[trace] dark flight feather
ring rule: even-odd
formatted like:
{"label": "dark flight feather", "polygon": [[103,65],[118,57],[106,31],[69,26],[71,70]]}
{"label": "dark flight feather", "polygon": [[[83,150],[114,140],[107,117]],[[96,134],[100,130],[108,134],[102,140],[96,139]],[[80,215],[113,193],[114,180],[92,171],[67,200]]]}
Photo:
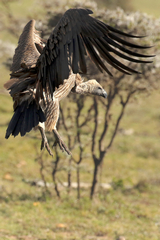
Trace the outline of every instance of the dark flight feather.
{"label": "dark flight feather", "polygon": [[23,136],[28,132],[32,130],[31,129],[37,126],[39,122],[44,122],[46,119],[44,114],[41,108],[38,109],[37,105],[35,101],[32,101],[29,105],[27,100],[25,101],[24,101],[19,105],[15,108],[14,114],[9,124],[7,129],[5,138],[7,138],[8,139],[11,134],[15,137],[16,136],[20,133],[22,137]]}
{"label": "dark flight feather", "polygon": [[[120,35],[131,38],[141,38],[145,36],[137,36],[122,32],[90,16],[92,11],[88,9],[68,9],[62,17],[51,34],[46,45],[43,50],[43,52],[37,61],[37,65],[40,69],[39,78],[42,83],[42,87],[45,88],[47,81],[49,84],[49,90],[52,96],[55,86],[59,88],[59,84],[63,84],[64,79],[68,79],[71,70],[75,73],[86,73],[87,71],[85,55],[88,54],[93,62],[101,72],[104,70],[112,77],[112,74],[107,67],[105,63],[107,63],[125,74],[140,73],[139,72],[125,65],[110,54],[112,52],[121,58],[132,62],[143,63],[149,63],[152,61],[146,61],[133,58],[128,55],[145,58],[148,57],[153,57],[153,55],[145,55],[128,49],[124,46],[137,49],[145,49],[150,47],[148,46],[143,46],[135,44],[121,38]],[[46,52],[50,52],[50,56],[51,64],[49,60],[47,65],[46,62]],[[48,66],[48,65],[52,65],[52,70]]]}
{"label": "dark flight feather", "polygon": [[132,50],[127,49],[122,45],[119,44],[111,39],[107,36],[105,36],[104,39],[105,40],[111,45],[128,54],[133,56],[140,57],[148,58],[149,57],[153,57],[156,55],[146,55],[131,51]]}
{"label": "dark flight feather", "polygon": [[112,73],[108,66],[109,65],[121,72],[126,74],[139,73],[139,72],[121,62],[121,58],[131,62],[142,63],[152,63],[143,59],[155,56],[151,55],[145,55],[136,51],[150,48],[150,46],[142,46],[126,40],[126,38],[141,38],[145,36],[137,36],[123,32],[104,23],[88,15],[93,13],[92,10],[79,8],[80,9],[70,9],[66,11],[52,32],[47,42],[40,38],[35,29],[35,19],[28,22],[23,31],[19,39],[18,46],[15,51],[13,59],[11,78],[5,85],[14,101],[14,113],[6,132],[6,139],[12,134],[14,137],[20,133],[22,137],[40,122],[45,122],[45,115],[41,108],[41,101],[45,102],[45,96],[46,98],[46,103],[51,95],[52,97],[56,87],[57,89],[62,83],[63,85],[65,79],[68,79],[71,73],[80,73],[85,74],[87,73],[86,54],[101,72],[105,71],[112,77]]}
{"label": "dark flight feather", "polygon": [[15,83],[9,88],[7,89],[10,90],[10,95],[13,96],[17,93],[19,93],[24,91],[29,87],[27,86],[33,85],[36,81],[36,79],[34,78],[28,78],[26,79],[22,80],[24,81],[20,80]]}

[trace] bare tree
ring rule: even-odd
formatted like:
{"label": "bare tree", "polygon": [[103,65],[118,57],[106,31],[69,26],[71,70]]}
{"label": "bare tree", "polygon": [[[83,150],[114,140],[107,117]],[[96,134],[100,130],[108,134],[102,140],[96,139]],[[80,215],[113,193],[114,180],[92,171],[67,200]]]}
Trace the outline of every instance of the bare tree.
{"label": "bare tree", "polygon": [[[90,198],[94,198],[93,197],[95,190],[96,185],[98,181],[98,173],[100,165],[102,165],[104,159],[108,151],[111,147],[114,141],[116,134],[125,111],[125,109],[132,95],[139,91],[143,91],[147,89],[143,88],[137,87],[131,84],[125,91],[121,89],[122,87],[121,81],[124,81],[125,77],[126,76],[122,75],[114,81],[109,86],[108,98],[108,102],[106,103],[102,100],[95,97],[93,100],[94,104],[94,127],[92,137],[92,143],[91,147],[92,157],[94,164],[94,170],[91,190],[90,194]],[[111,111],[113,103],[118,96],[119,98],[120,109],[116,122],[115,121],[113,125],[112,123],[111,118]],[[102,128],[101,133],[98,127],[98,119],[99,115],[103,116],[103,123],[101,123]],[[108,143],[106,142],[106,138],[110,125],[112,125],[112,132],[109,139]],[[99,108],[103,108],[104,112],[99,113]],[[96,155],[96,149],[98,149],[98,153]]]}
{"label": "bare tree", "polygon": [[[150,46],[155,44],[158,45],[149,52],[158,54],[153,64],[145,65],[132,63],[130,67],[135,68],[143,73],[139,75],[127,76],[112,70],[112,72],[115,77],[111,79],[105,74],[99,73],[97,69],[92,65],[88,65],[89,72],[87,78],[94,78],[100,81],[104,88],[107,89],[108,95],[107,101],[96,97],[92,98],[84,96],[77,96],[71,93],[66,102],[61,103],[59,126],[60,124],[60,132],[66,136],[67,143],[69,148],[73,154],[71,157],[62,156],[57,148],[55,148],[54,160],[54,164],[52,164],[52,171],[51,175],[54,183],[54,189],[58,198],[62,197],[58,185],[60,181],[58,178],[58,172],[62,170],[60,164],[63,161],[68,161],[67,179],[68,183],[68,193],[70,193],[72,184],[72,172],[71,167],[76,165],[77,195],[78,200],[81,196],[81,176],[80,167],[87,154],[93,161],[93,173],[90,194],[90,198],[93,198],[98,180],[99,171],[108,152],[113,144],[119,127],[124,115],[127,106],[131,98],[136,94],[149,91],[153,88],[159,88],[158,76],[160,63],[159,50],[160,35],[159,20],[156,20],[142,13],[125,13],[122,9],[118,8],[115,10],[98,9],[96,3],[92,2],[87,2],[83,3],[77,1],[72,5],[78,7],[91,8],[94,12],[94,16],[99,18],[110,25],[127,32],[140,35],[149,35],[146,38],[134,41],[141,41],[141,44],[148,45]],[[59,18],[63,12],[61,11],[55,13],[53,9],[54,17],[49,19],[50,15],[47,16],[46,24],[44,24],[43,31],[43,37],[48,34],[53,26],[51,23],[56,21],[50,21],[56,19],[56,14]],[[118,99],[119,103],[119,111],[116,115],[116,120],[113,120],[112,112],[113,106]],[[45,165],[40,157],[40,168],[42,180],[44,177],[45,179],[44,172]],[[101,124],[99,124],[99,119],[101,119]]]}

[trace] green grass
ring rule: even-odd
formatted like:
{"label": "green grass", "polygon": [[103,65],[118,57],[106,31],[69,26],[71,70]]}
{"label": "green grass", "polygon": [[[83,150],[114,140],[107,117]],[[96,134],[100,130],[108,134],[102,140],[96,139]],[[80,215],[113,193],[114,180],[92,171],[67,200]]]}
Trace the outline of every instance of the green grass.
{"label": "green grass", "polygon": [[[40,146],[39,133],[33,132],[22,138],[18,137],[4,140],[5,131],[9,120],[12,113],[10,99],[8,96],[2,96],[1,114],[2,118],[2,125],[0,129],[0,137],[1,141],[0,150],[1,153],[0,158],[1,169],[0,174],[0,239],[90,239],[115,239],[119,236],[123,235],[128,239],[134,240],[138,239],[155,240],[160,238],[159,224],[160,220],[159,200],[160,188],[160,179],[159,175],[160,163],[159,159],[160,155],[159,146],[159,118],[157,114],[159,107],[158,100],[159,92],[154,92],[154,94],[148,97],[139,99],[138,102],[130,102],[126,110],[126,114],[120,127],[126,129],[133,128],[134,132],[132,135],[128,136],[118,133],[113,147],[106,157],[103,164],[101,182],[105,183],[109,183],[113,182],[113,189],[109,190],[100,189],[92,202],[88,199],[89,191],[81,189],[81,200],[76,200],[76,190],[72,190],[69,197],[66,189],[60,190],[61,194],[61,200],[58,199],[53,188],[49,188],[51,195],[44,196],[44,189],[42,188],[28,185],[25,181],[30,180],[40,179],[39,164],[35,161]],[[90,156],[81,163],[80,177],[83,182],[91,182],[93,167]],[[60,163],[61,171],[57,173],[57,177],[62,181],[67,181],[67,171],[68,161],[62,158]],[[47,167],[48,170],[44,172],[47,182],[53,182],[50,175],[51,169]],[[51,164],[52,159],[46,154],[44,156],[44,164],[47,165]],[[76,164],[72,169],[72,181],[76,181]],[[9,180],[5,175],[10,174]],[[117,107],[113,110],[116,111]]]}
{"label": "green grass", "polygon": [[[126,239],[133,240],[160,240],[160,209],[159,205],[160,187],[160,179],[159,175],[160,163],[159,137],[160,135],[159,91],[155,91],[149,96],[144,96],[130,102],[127,108],[122,122],[119,128],[126,129],[133,129],[133,134],[128,136],[119,132],[116,137],[113,147],[106,156],[101,171],[101,176],[99,180],[103,183],[113,183],[113,187],[109,190],[100,189],[95,195],[94,201],[89,201],[89,190],[81,189],[81,200],[76,200],[77,192],[73,188],[69,196],[66,188],[60,189],[61,195],[61,201],[56,196],[54,188],[49,188],[51,195],[45,193],[45,189],[27,184],[27,180],[41,179],[39,162],[35,160],[40,151],[40,138],[39,133],[33,131],[23,138],[19,137],[14,138],[4,139],[6,129],[9,121],[12,115],[12,102],[10,97],[3,92],[0,95],[0,164],[1,168],[0,173],[0,239],[5,240],[12,239],[25,240],[76,239],[115,240],[120,236],[125,236]],[[34,9],[36,1],[30,6],[31,1],[20,1],[11,3],[11,8],[13,12],[18,18],[23,16],[28,17],[40,18],[36,11],[43,15],[42,9]],[[93,166],[91,156],[90,155],[81,163],[80,174],[81,181],[90,183],[92,180]],[[64,158],[65,154],[61,154],[61,159],[60,163],[61,171],[57,172],[57,176],[62,182],[67,181],[68,160]],[[51,167],[54,160],[45,153],[43,158],[46,169],[44,172],[47,182],[52,183],[51,172]],[[149,10],[155,14],[158,8],[156,4],[149,5],[150,1],[135,1],[133,2],[136,9],[140,9],[144,5],[145,12]],[[9,78],[9,73],[1,64],[0,89],[3,90],[3,84]],[[72,164],[72,181],[76,182],[76,164]],[[115,116],[119,109],[116,103],[112,112]],[[3,40],[8,38],[8,33],[4,31],[1,35]],[[16,39],[11,36],[10,41],[16,43]],[[5,62],[6,56],[2,56],[1,63]],[[76,150],[72,155],[77,156]]]}
{"label": "green grass", "polygon": [[[79,201],[75,200],[74,194],[70,199],[63,197],[61,201],[58,200],[54,197],[45,201],[41,197],[41,193],[37,189],[31,190],[25,186],[25,193],[22,192],[18,195],[12,196],[13,200],[9,199],[1,200],[0,209],[1,214],[0,215],[1,226],[0,235],[1,239],[10,239],[12,235],[17,239],[30,239],[91,239],[116,239],[116,235],[122,235],[126,237],[126,239],[159,239],[160,235],[159,230],[159,218],[160,212],[157,206],[159,203],[157,196],[160,192],[158,186],[151,185],[147,181],[144,189],[142,182],[140,187],[125,190],[122,188],[108,192],[102,192],[92,203],[87,197]],[[14,183],[10,183],[14,188]]]}

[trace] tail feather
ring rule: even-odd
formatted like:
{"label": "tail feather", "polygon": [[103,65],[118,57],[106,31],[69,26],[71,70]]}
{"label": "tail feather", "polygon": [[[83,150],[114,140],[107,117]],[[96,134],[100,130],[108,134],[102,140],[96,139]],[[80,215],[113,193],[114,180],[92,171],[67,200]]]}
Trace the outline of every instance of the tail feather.
{"label": "tail feather", "polygon": [[12,133],[12,134],[14,137],[18,135],[20,132],[22,137],[23,135],[21,128],[21,127],[23,124],[25,112],[22,112],[20,116],[19,121],[18,120],[17,124],[14,129]]}
{"label": "tail feather", "polygon": [[24,136],[27,131],[26,130],[28,127],[28,116],[27,118],[28,113],[27,115],[29,109],[26,109],[23,113],[23,114],[21,118],[22,119],[20,124],[20,128],[21,136]]}
{"label": "tail feather", "polygon": [[15,137],[16,136],[20,133],[21,136],[24,136],[26,133],[31,131],[32,129],[33,128],[37,126],[39,122],[44,122],[46,119],[44,114],[41,108],[40,107],[38,108],[36,103],[37,102],[33,101],[28,105],[28,101],[24,101],[22,104],[16,107],[14,114],[8,126],[5,137],[7,140],[11,134]]}
{"label": "tail feather", "polygon": [[[31,114],[28,114],[28,122],[26,131],[29,132],[32,127],[32,123],[34,115],[33,109],[31,109],[29,113]],[[31,105],[31,107],[32,107],[32,106]],[[28,111],[29,111],[29,110],[28,109]]]}
{"label": "tail feather", "polygon": [[34,112],[34,120],[33,118],[34,121],[33,122],[34,126],[37,126],[39,122],[39,117],[37,118],[38,115],[36,114],[38,114],[37,109],[34,108],[33,110]]}

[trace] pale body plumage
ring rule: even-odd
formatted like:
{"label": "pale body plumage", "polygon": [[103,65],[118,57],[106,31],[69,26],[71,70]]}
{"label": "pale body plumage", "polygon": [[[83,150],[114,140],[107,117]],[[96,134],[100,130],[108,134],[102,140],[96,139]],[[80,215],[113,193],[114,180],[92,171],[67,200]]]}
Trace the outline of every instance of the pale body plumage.
{"label": "pale body plumage", "polygon": [[64,15],[58,23],[47,41],[41,39],[38,33],[35,29],[35,20],[31,20],[25,27],[19,39],[18,46],[15,51],[11,68],[11,79],[3,86],[9,90],[14,102],[14,114],[9,124],[6,134],[6,139],[11,135],[16,136],[20,133],[22,137],[33,128],[38,127],[42,136],[42,142],[41,149],[45,147],[52,156],[45,133],[45,129],[49,131],[53,131],[60,148],[70,154],[70,152],[64,143],[56,130],[56,126],[59,116],[59,104],[60,100],[66,97],[71,91],[80,94],[89,94],[107,97],[106,92],[96,80],[90,80],[84,83],[78,72],[86,73],[87,71],[85,56],[87,53],[100,71],[105,70],[108,74],[112,76],[111,72],[106,67],[102,58],[108,63],[120,71],[127,74],[138,73],[136,70],[132,69],[116,59],[109,53],[112,52],[122,58],[135,62],[144,62],[148,63],[151,61],[145,61],[133,58],[124,54],[140,57],[152,57],[138,53],[127,49],[124,45],[134,48],[148,48],[127,42],[114,33],[129,37],[137,37],[122,32],[95,19],[88,15],[93,12],[87,9],[70,9]]}
{"label": "pale body plumage", "polygon": [[[41,149],[45,146],[50,154],[52,155],[47,139],[45,136],[44,131],[46,130],[51,132],[52,131],[61,138],[60,137],[56,129],[57,122],[59,118],[59,102],[63,99],[67,97],[67,96],[71,91],[78,94],[94,94],[98,95],[98,91],[99,89],[102,95],[102,96],[107,97],[107,95],[105,91],[101,86],[96,80],[90,80],[86,82],[83,82],[83,80],[79,74],[74,74],[72,73],[67,80],[64,80],[64,83],[59,88],[55,90],[52,98],[48,97],[44,108],[42,105],[42,107],[45,113],[46,119],[45,123],[39,123],[39,129],[41,133],[42,137],[42,139],[45,138],[45,141],[42,140],[42,144]],[[66,151],[68,154],[72,154],[70,152],[61,139],[62,145],[59,145],[61,149]]]}
{"label": "pale body plumage", "polygon": [[67,96],[75,86],[76,85],[76,81],[77,75],[75,74],[71,74],[67,81],[65,80],[63,85],[62,85],[57,89],[55,90],[52,100],[50,97],[48,100],[49,104],[46,104],[45,112],[46,116],[45,126],[46,130],[51,131],[56,128],[56,126],[59,116],[59,103],[63,98],[67,97]]}
{"label": "pale body plumage", "polygon": [[46,118],[45,126],[48,131],[52,131],[55,127],[59,117],[59,104],[60,100],[64,99],[71,91],[75,93],[82,94],[94,94],[94,90],[96,94],[95,88],[101,88],[102,94],[104,94],[104,98],[106,93],[102,88],[100,84],[95,80],[90,80],[86,82],[83,82],[83,80],[79,74],[74,74],[72,73],[67,80],[64,80],[64,84],[62,85],[57,89],[55,91],[52,99],[49,99],[49,104],[45,106],[47,106],[45,110],[46,116],[47,120]]}

